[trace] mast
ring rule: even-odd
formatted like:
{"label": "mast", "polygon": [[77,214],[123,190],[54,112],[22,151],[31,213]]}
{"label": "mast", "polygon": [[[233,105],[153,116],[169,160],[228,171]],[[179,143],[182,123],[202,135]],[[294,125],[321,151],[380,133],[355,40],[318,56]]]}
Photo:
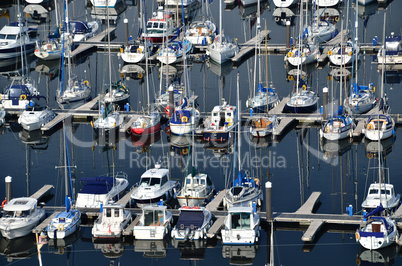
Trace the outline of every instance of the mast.
{"label": "mast", "polygon": [[110,44],[110,40],[109,23],[110,25],[109,18],[109,0],[106,0],[106,4],[107,22],[107,32],[108,50],[108,58],[109,76],[109,92],[111,96],[112,91],[112,87],[111,72],[111,55]]}
{"label": "mast", "polygon": [[220,13],[219,20],[219,45],[221,48],[222,44],[222,14],[223,16],[222,11],[222,1],[224,0],[219,0],[219,15]]}
{"label": "mast", "polygon": [[237,74],[237,111],[238,135],[238,158],[239,168],[239,172],[240,174],[241,166],[240,150],[241,144],[241,137],[240,133],[241,128],[240,111],[240,103],[239,92],[240,88],[239,75],[239,71]]}

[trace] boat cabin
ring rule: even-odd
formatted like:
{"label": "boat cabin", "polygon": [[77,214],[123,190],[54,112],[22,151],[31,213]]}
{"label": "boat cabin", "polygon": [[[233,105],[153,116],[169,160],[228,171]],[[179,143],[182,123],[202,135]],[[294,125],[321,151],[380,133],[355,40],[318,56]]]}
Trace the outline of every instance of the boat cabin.
{"label": "boat cabin", "polygon": [[167,220],[166,213],[167,207],[165,206],[147,206],[143,208],[143,213],[142,217],[143,221],[143,226],[162,226],[165,224],[166,218]]}
{"label": "boat cabin", "polygon": [[102,218],[102,222],[112,223],[124,220],[124,214],[123,209],[124,211],[124,206],[119,204],[115,204],[111,205],[104,205],[102,210],[101,211],[103,217]]}
{"label": "boat cabin", "polygon": [[3,212],[4,211],[3,217],[10,218],[21,218],[28,217],[35,212],[37,204],[37,200],[32,198],[24,197],[22,198],[16,198],[11,200],[6,204],[4,206]]}
{"label": "boat cabin", "polygon": [[233,229],[254,229],[255,224],[254,217],[254,212],[252,207],[233,207],[229,209],[228,217],[228,221],[229,223],[225,226],[230,226],[232,230]]}
{"label": "boat cabin", "polygon": [[[210,178],[207,174],[198,174],[194,176],[188,175],[185,181],[185,186],[190,187],[203,187],[208,186],[209,188],[213,184]],[[191,188],[187,188],[187,190],[191,190]]]}
{"label": "boat cabin", "polygon": [[395,36],[393,32],[392,32],[390,36],[386,36],[385,42],[386,54],[387,55],[397,55],[402,52],[401,44],[402,44],[401,35]]}
{"label": "boat cabin", "polygon": [[166,184],[169,180],[169,173],[168,169],[163,169],[155,168],[147,171],[141,176],[140,185],[140,187],[153,187],[151,186],[157,187],[161,187]]}
{"label": "boat cabin", "polygon": [[235,120],[235,113],[236,107],[232,106],[227,106],[225,102],[222,106],[215,106],[212,111],[211,120],[211,126],[218,126],[219,128],[225,126],[232,126]]}

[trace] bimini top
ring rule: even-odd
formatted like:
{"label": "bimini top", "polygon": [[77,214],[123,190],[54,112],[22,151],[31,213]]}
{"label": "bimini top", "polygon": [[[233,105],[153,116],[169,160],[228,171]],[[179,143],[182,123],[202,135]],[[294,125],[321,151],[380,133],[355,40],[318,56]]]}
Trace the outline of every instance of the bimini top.
{"label": "bimini top", "polygon": [[84,21],[69,21],[70,30],[74,33],[78,34],[91,32],[92,30],[88,25],[88,23]]}
{"label": "bimini top", "polygon": [[4,94],[6,94],[10,93],[11,98],[14,95],[19,97],[19,96],[23,94],[28,95],[32,94],[26,85],[20,85],[14,84],[16,85],[7,86],[4,90]]}
{"label": "bimini top", "polygon": [[81,178],[80,180],[84,182],[85,182],[84,186],[79,193],[86,194],[107,194],[112,188],[114,183],[114,179],[115,178],[106,176],[104,177],[93,177]]}
{"label": "bimini top", "polygon": [[189,210],[182,207],[181,210],[178,220],[176,225],[178,229],[183,229],[189,227],[196,229],[201,227],[204,221],[204,214],[203,209],[191,209],[188,206]]}
{"label": "bimini top", "polygon": [[25,211],[29,210],[33,208],[37,205],[37,200],[33,198],[25,197],[21,197],[19,198],[15,198],[11,200],[4,206],[4,211]]}
{"label": "bimini top", "polygon": [[390,117],[386,115],[382,114],[373,114],[375,115],[371,115],[368,119],[368,123],[369,122],[374,119],[382,119],[386,120],[386,123],[391,123]]}

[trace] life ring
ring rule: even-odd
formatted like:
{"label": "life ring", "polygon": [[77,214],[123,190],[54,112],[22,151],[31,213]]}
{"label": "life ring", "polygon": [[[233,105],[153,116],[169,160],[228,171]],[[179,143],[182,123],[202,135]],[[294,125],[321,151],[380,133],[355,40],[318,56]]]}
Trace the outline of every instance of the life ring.
{"label": "life ring", "polygon": [[188,148],[185,148],[185,150],[184,148],[182,152],[183,154],[184,155],[188,154]]}
{"label": "life ring", "polygon": [[302,88],[302,90],[307,90],[307,89],[306,85],[303,85]]}
{"label": "life ring", "polygon": [[360,233],[358,232],[356,232],[355,235],[357,241],[361,240],[360,239]]}
{"label": "life ring", "polygon": [[93,121],[90,122],[92,129],[94,126],[94,125]]}
{"label": "life ring", "polygon": [[3,210],[4,209],[4,205],[7,204],[7,199],[3,200],[2,205]]}
{"label": "life ring", "polygon": [[367,154],[367,158],[370,159],[371,159],[375,156],[372,155],[374,154],[370,152],[370,153]]}
{"label": "life ring", "polygon": [[192,209],[200,209],[200,207],[198,206],[193,206]]}
{"label": "life ring", "polygon": [[84,82],[83,83],[87,86],[89,86],[89,81],[88,80],[84,80]]}
{"label": "life ring", "polygon": [[59,247],[58,249],[58,253],[59,255],[63,255],[64,253],[64,248],[63,247]]}
{"label": "life ring", "polygon": [[183,123],[187,123],[188,121],[188,117],[187,116],[183,116],[181,119],[181,120]]}
{"label": "life ring", "polygon": [[231,122],[231,118],[227,118],[227,122]]}
{"label": "life ring", "polygon": [[375,92],[375,85],[373,88],[373,92]]}
{"label": "life ring", "polygon": [[294,79],[293,75],[288,75],[288,80],[290,81],[294,80]]}
{"label": "life ring", "polygon": [[137,49],[137,53],[140,53],[138,54],[142,53],[142,49],[140,47],[138,48]]}
{"label": "life ring", "polygon": [[146,128],[146,123],[144,121],[141,126],[143,129]]}
{"label": "life ring", "polygon": [[114,145],[113,148],[114,151],[118,150],[117,149],[117,145]]}
{"label": "life ring", "polygon": [[370,122],[367,126],[367,129],[371,130],[372,128],[373,130],[373,126]]}
{"label": "life ring", "polygon": [[27,98],[28,97],[24,94],[23,93],[20,97],[21,100],[26,100]]}
{"label": "life ring", "polygon": [[294,56],[293,52],[289,51],[287,55],[289,57],[293,57]]}
{"label": "life ring", "polygon": [[139,73],[138,72],[137,77],[141,79],[142,77],[143,79],[143,73]]}
{"label": "life ring", "polygon": [[330,82],[332,80],[332,76],[328,75],[327,78]]}
{"label": "life ring", "polygon": [[279,22],[280,21],[280,17],[276,16],[275,19],[276,22]]}
{"label": "life ring", "polygon": [[337,16],[333,19],[337,22],[339,21],[339,16]]}
{"label": "life ring", "polygon": [[60,231],[64,231],[64,225],[63,224],[59,224],[57,228],[59,232]]}
{"label": "life ring", "polygon": [[333,55],[333,51],[331,50],[329,50],[328,53],[329,56]]}
{"label": "life ring", "polygon": [[164,109],[165,114],[168,116],[170,116],[170,112],[169,105],[167,105]]}
{"label": "life ring", "polygon": [[324,132],[327,133],[329,132],[329,128],[327,127],[325,127]]}
{"label": "life ring", "polygon": [[349,56],[352,56],[353,54],[352,50],[349,54]]}

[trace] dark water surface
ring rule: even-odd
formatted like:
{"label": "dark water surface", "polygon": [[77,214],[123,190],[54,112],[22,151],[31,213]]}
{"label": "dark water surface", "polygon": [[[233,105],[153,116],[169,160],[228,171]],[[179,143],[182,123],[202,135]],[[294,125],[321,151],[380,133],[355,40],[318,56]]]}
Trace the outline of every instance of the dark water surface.
{"label": "dark water surface", "polygon": [[[346,206],[352,205],[355,213],[359,213],[368,185],[372,180],[372,168],[378,160],[368,155],[367,142],[341,142],[334,152],[320,145],[318,127],[302,126],[289,132],[280,142],[251,142],[247,128],[242,128],[241,153],[243,168],[260,177],[265,182],[268,178],[273,184],[273,212],[292,212],[298,209],[313,191],[320,191],[322,203],[317,213],[345,213]],[[205,245],[198,243],[182,249],[174,242],[140,242],[97,244],[92,243],[91,227],[82,227],[78,234],[58,245],[45,245],[41,252],[43,265],[83,265],[87,264],[146,265],[213,265],[246,264],[263,265],[269,262],[269,239],[263,230],[260,245],[253,247],[223,247],[220,240],[210,241]],[[169,162],[172,177],[181,181],[186,174],[186,164],[191,162],[188,152],[189,140],[170,137],[164,132],[150,147],[141,147],[129,137],[115,142],[95,138],[89,123],[74,123],[72,127],[65,128],[69,136],[68,145],[76,179],[75,186],[76,192],[82,187],[78,178],[94,176],[114,171],[123,171],[128,174],[130,186],[136,184],[150,161],[152,167],[156,161]],[[13,176],[13,193],[14,197],[30,195],[45,184],[53,184],[55,197],[47,205],[64,205],[64,170],[54,167],[63,165],[62,129],[47,136],[31,134],[27,143],[27,133],[14,121],[9,121],[1,130],[0,140],[1,154],[0,166],[2,177]],[[312,245],[304,245],[301,239],[304,229],[287,230],[279,226],[274,233],[274,261],[276,265],[358,265],[368,258],[378,257],[395,265],[402,264],[401,254],[396,246],[366,255],[354,239],[354,228],[322,228],[329,231],[318,236],[318,240]],[[230,104],[236,105],[236,74],[240,74],[240,89],[241,109],[245,110],[245,103],[253,86],[254,56],[236,69],[232,69],[231,65],[222,67],[193,61],[188,68],[191,88],[198,97],[199,109],[203,112],[210,112],[223,96]],[[202,143],[192,144],[198,169],[205,171],[211,176],[217,190],[224,189],[233,177],[233,147],[219,152],[204,148]],[[60,64],[40,61],[31,57],[29,75],[36,84],[41,94],[47,96],[49,107],[58,108],[55,98],[56,90],[60,85]],[[89,80],[93,89],[92,97],[102,91],[103,84],[108,82],[108,53],[98,52],[89,55],[74,63],[73,71],[78,77]],[[0,238],[1,246],[9,246],[0,257],[0,265],[38,265],[34,236],[29,236],[10,242]],[[224,11],[224,33],[236,39],[241,43],[255,34],[255,24],[241,15],[256,9],[235,7],[232,11]],[[359,5],[359,42],[371,43],[375,36],[382,40],[384,10],[377,10],[377,5],[364,8]],[[293,82],[287,80],[287,71],[284,66],[283,55],[270,55],[268,61],[269,79],[275,86],[280,98],[287,96],[292,90]],[[387,147],[386,161],[389,168],[391,180],[397,193],[402,191],[401,143],[397,137],[382,144]],[[359,82],[363,84],[373,82],[378,96],[381,86],[381,76],[371,54],[360,57]],[[118,16],[115,42],[124,42],[124,32],[123,19],[128,17],[130,34],[134,36],[138,33],[137,7],[126,1],[126,10]],[[402,113],[400,73],[396,73],[384,83],[384,90],[388,95],[392,113]],[[272,44],[283,44],[286,40],[286,28],[276,24],[272,14],[275,8],[271,2],[271,9],[264,9],[262,15],[262,29],[266,20]],[[126,79],[126,85],[131,91],[130,104],[134,110],[139,110],[147,104],[145,80]],[[395,0],[387,7],[386,34],[401,33],[402,20],[400,19],[401,1]],[[323,86],[331,88],[332,82],[327,79],[331,69],[328,65],[318,71],[314,66],[307,70],[310,86],[321,94]],[[86,6],[86,0],[77,0],[69,3],[71,19],[93,20],[94,9]],[[152,66],[149,76],[151,99],[159,90],[159,66]],[[1,67],[0,88],[6,87],[12,80],[7,76],[17,68],[13,65]],[[55,23],[54,7],[49,19],[39,25],[39,37],[44,37]],[[16,20],[17,6],[4,6],[10,15],[0,17],[0,27]],[[112,80],[121,78],[118,69],[124,62],[112,52]],[[219,2],[215,1],[210,5],[215,22],[219,23]],[[156,3],[146,1],[148,18],[156,7]],[[38,72],[42,64],[54,70],[49,74]],[[339,101],[339,82],[334,78],[335,98]],[[5,197],[4,183],[0,180],[0,199]],[[346,17],[345,7],[339,7],[338,11]],[[349,26],[353,25],[354,17],[349,13]],[[262,60],[262,73],[265,73],[265,56]],[[296,35],[297,27],[292,25],[292,36]],[[24,14],[23,18],[32,21],[32,17]],[[337,28],[342,27],[338,21]]]}

